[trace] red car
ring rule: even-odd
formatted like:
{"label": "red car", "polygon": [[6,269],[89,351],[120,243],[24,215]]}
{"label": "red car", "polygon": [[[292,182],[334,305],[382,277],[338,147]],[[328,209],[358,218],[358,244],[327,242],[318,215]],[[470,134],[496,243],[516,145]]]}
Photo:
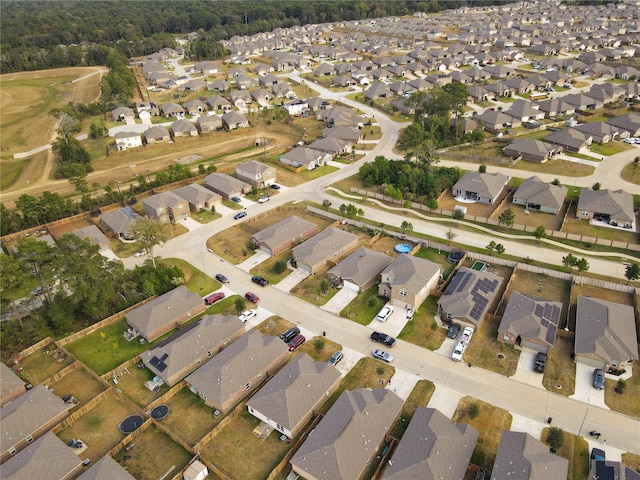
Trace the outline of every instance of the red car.
{"label": "red car", "polygon": [[205,305],[209,306],[216,302],[225,298],[225,294],[222,292],[216,292],[212,294],[206,297],[205,297],[204,301]]}
{"label": "red car", "polygon": [[245,297],[247,300],[251,302],[256,304],[260,301],[259,297],[255,294],[251,292],[246,292]]}
{"label": "red car", "polygon": [[306,340],[304,336],[299,334],[295,337],[289,342],[288,343],[290,352],[294,351],[303,344]]}

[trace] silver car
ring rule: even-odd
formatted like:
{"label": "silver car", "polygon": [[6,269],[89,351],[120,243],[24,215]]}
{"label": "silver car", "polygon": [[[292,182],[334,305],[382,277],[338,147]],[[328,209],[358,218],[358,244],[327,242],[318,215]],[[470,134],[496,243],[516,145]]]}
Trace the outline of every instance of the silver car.
{"label": "silver car", "polygon": [[389,363],[393,361],[393,356],[390,354],[382,350],[377,349],[372,352],[373,357],[386,362]]}

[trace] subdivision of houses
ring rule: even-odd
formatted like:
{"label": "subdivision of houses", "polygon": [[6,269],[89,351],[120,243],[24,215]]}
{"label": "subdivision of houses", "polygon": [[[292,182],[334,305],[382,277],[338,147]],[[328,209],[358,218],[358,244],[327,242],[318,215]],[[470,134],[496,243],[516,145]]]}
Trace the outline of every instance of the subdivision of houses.
{"label": "subdivision of houses", "polygon": [[188,218],[189,214],[189,204],[182,198],[171,191],[167,191],[153,195],[142,200],[142,204],[145,214],[151,218],[153,218],[164,224],[171,222],[173,223]]}
{"label": "subdivision of houses", "polygon": [[429,260],[405,254],[401,254],[380,272],[380,283],[378,289],[380,295],[389,299],[392,305],[405,308],[409,311],[415,311],[437,286],[442,274],[442,266]]}
{"label": "subdivision of houses", "polygon": [[213,173],[204,178],[204,186],[209,189],[227,199],[236,196],[248,193],[251,191],[251,186],[247,183],[225,174],[219,173]]}
{"label": "subdivision of houses", "polygon": [[620,189],[615,191],[609,190],[594,190],[585,188],[581,190],[577,206],[577,218],[584,219],[602,221],[615,226],[622,226],[631,230],[635,223],[634,205],[632,195]]}
{"label": "subdivision of houses", "polygon": [[236,176],[238,180],[243,181],[257,188],[266,188],[276,183],[276,177],[277,173],[275,167],[253,160],[247,162],[238,164],[236,167]]}
{"label": "subdivision of houses", "polygon": [[509,181],[509,177],[500,173],[488,174],[490,173],[481,173],[469,171],[464,174],[452,187],[452,195],[455,197],[461,197],[467,200],[473,200],[480,203],[491,204],[495,203],[498,198]]}
{"label": "subdivision of houses", "polygon": [[0,407],[1,407],[15,399],[26,392],[25,382],[4,363],[0,361]]}
{"label": "subdivision of houses", "polygon": [[328,277],[333,286],[339,286],[348,288],[357,292],[363,291],[375,284],[380,277],[380,272],[393,261],[393,257],[364,247],[360,247],[327,272]]}
{"label": "subdivision of houses", "polygon": [[292,253],[298,267],[312,274],[324,267],[329,262],[335,262],[342,256],[348,253],[356,247],[358,243],[358,237],[353,234],[335,227],[330,227],[299,245],[293,248]]}
{"label": "subdivision of houses", "polygon": [[210,210],[213,208],[222,204],[222,197],[218,194],[210,190],[199,184],[194,184],[186,185],[186,186],[175,188],[172,192],[179,197],[186,201],[189,205],[189,209],[193,212],[198,212],[201,210]]}
{"label": "subdivision of houses", "polygon": [[103,213],[99,217],[101,226],[106,230],[111,230],[118,239],[132,239],[131,229],[136,221],[142,217],[130,207],[124,207],[119,209]]}
{"label": "subdivision of houses", "polygon": [[568,191],[567,187],[544,182],[535,175],[524,180],[513,195],[512,202],[517,205],[521,205],[528,209],[557,215],[561,209],[567,196]]}
{"label": "subdivision of houses", "polygon": [[318,229],[317,224],[294,215],[292,215],[258,232],[251,236],[251,242],[259,247],[261,251],[265,252],[271,256],[275,256],[292,247],[312,237],[318,233]]}

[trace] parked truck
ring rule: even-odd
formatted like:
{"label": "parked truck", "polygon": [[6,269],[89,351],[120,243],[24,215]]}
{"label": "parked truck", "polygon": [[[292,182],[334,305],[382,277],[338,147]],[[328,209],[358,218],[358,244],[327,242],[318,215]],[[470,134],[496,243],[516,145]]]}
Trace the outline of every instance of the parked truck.
{"label": "parked truck", "polygon": [[474,332],[473,327],[465,327],[459,341],[454,349],[453,353],[451,358],[455,361],[461,361],[464,352]]}

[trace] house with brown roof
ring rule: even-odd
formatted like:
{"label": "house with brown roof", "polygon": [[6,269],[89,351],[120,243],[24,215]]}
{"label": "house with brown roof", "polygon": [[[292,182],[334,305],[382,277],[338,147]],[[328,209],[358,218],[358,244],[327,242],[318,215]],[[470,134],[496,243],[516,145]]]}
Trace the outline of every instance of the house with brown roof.
{"label": "house with brown roof", "polygon": [[593,140],[592,136],[584,133],[573,128],[567,128],[552,133],[545,137],[545,142],[558,145],[571,152],[586,152],[588,147],[590,146]]}
{"label": "house with brown roof", "polygon": [[22,394],[26,392],[25,382],[4,363],[0,361],[0,407],[1,407],[18,397]]}
{"label": "house with brown roof", "polygon": [[250,126],[248,120],[241,114],[235,111],[230,111],[222,115],[222,121],[223,127],[227,130],[231,130],[241,128],[247,128]]}
{"label": "house with brown roof", "polygon": [[142,200],[142,204],[145,214],[150,217],[155,219],[164,224],[171,222],[176,223],[177,221],[186,219],[189,215],[189,204],[182,198],[171,191],[167,191],[153,195]]}
{"label": "house with brown roof", "polygon": [[350,141],[332,137],[326,137],[312,142],[309,146],[311,149],[330,154],[334,158],[338,156],[348,154],[352,152],[353,142]]}
{"label": "house with brown roof", "polygon": [[624,115],[613,117],[608,119],[607,123],[629,132],[630,136],[640,136],[640,113],[635,112],[631,112]]}
{"label": "house with brown roof", "polygon": [[549,452],[549,447],[527,433],[511,431],[503,431],[491,475],[491,480],[503,480],[509,478],[527,480],[567,479],[568,469],[568,460]]}
{"label": "house with brown roof", "polygon": [[271,226],[260,231],[251,236],[251,240],[253,244],[258,246],[260,250],[272,256],[275,256],[292,247],[312,237],[317,234],[318,228],[316,224],[295,215],[292,215]]}
{"label": "house with brown roof", "polygon": [[106,250],[110,248],[110,244],[109,240],[99,228],[95,225],[91,225],[89,226],[80,228],[72,231],[71,234],[75,235],[82,239],[89,239],[93,243],[99,246],[100,250]]}
{"label": "house with brown roof", "polygon": [[345,390],[291,458],[290,462],[294,472],[308,480],[353,480],[362,479],[374,457],[378,454],[379,448],[401,412],[403,400],[389,389],[370,389],[362,388],[353,391]]}
{"label": "house with brown roof", "polygon": [[234,196],[237,196],[251,192],[251,186],[247,183],[225,174],[219,173],[212,173],[204,178],[204,186],[208,189],[228,199]]}
{"label": "house with brown roof", "polygon": [[134,120],[135,118],[135,112],[133,109],[126,107],[118,107],[112,111],[112,115],[115,122],[119,121]]}
{"label": "house with brown roof", "polygon": [[107,454],[99,460],[77,478],[77,480],[135,480],[135,478],[123,467],[110,456]]}
{"label": "house with brown roof", "polygon": [[477,329],[492,304],[497,298],[503,278],[488,272],[473,270],[467,267],[461,267],[447,286],[443,294],[438,301],[438,315],[444,323],[449,324],[456,322]]}
{"label": "house with brown roof", "polygon": [[517,205],[521,205],[530,210],[536,210],[541,212],[550,213],[557,215],[562,207],[567,196],[568,189],[562,185],[555,185],[541,181],[537,176],[532,176],[524,180],[513,195],[512,202]]}
{"label": "house with brown roof", "polygon": [[187,384],[192,392],[202,398],[207,405],[224,413],[228,411],[238,402],[253,390],[284,364],[289,356],[288,346],[280,338],[273,336],[264,336],[255,329],[245,334],[229,345],[204,365],[186,378]]}
{"label": "house with brown roof", "polygon": [[358,243],[358,237],[353,234],[335,227],[330,227],[299,245],[293,248],[292,253],[298,267],[312,274],[317,272],[330,262],[336,262],[339,258],[348,253],[356,247]]}
{"label": "house with brown roof", "polygon": [[222,197],[201,185],[196,183],[177,188],[171,191],[176,195],[186,201],[189,205],[190,210],[194,212],[198,212],[201,210],[210,210],[215,207],[222,204]]}
{"label": "house with brown roof", "polygon": [[582,189],[580,195],[577,206],[577,218],[602,221],[615,226],[623,226],[630,229],[634,226],[635,220],[634,205],[632,195],[620,189],[615,191],[609,190],[602,190]]}
{"label": "house with brown roof", "polygon": [[199,117],[196,121],[196,125],[201,134],[209,133],[215,131],[222,130],[222,120],[221,116],[217,115],[205,115]]}
{"label": "house with brown roof", "polygon": [[139,132],[119,132],[114,135],[117,151],[124,151],[130,148],[134,148],[142,146],[142,138]]}
{"label": "house with brown roof", "polygon": [[609,369],[623,369],[632,365],[634,360],[638,360],[638,346],[635,322],[635,315],[633,307],[586,296],[579,296],[577,301],[575,343],[574,348],[576,361],[596,368]]}
{"label": "house with brown roof", "polygon": [[454,423],[438,410],[432,408],[418,407],[384,471],[381,480],[396,480],[415,479],[434,480],[438,479],[457,480],[463,480],[470,462],[472,454],[479,436],[479,432],[471,426],[465,423]]}
{"label": "house with brown roof", "polygon": [[238,180],[243,181],[257,188],[264,188],[268,187],[276,182],[276,171],[275,167],[261,163],[255,160],[251,160],[247,162],[236,165],[236,176]]}
{"label": "house with brown roof", "polygon": [[103,229],[112,231],[116,236],[117,238],[126,239],[132,239],[131,229],[133,225],[141,216],[130,207],[126,207],[106,212],[100,215],[99,220]]}
{"label": "house with brown roof", "polygon": [[455,197],[462,197],[468,200],[474,200],[479,203],[492,204],[497,200],[509,180],[509,177],[500,173],[491,174],[468,171],[452,186],[452,195]]}
{"label": "house with brown roof", "polygon": [[409,255],[401,254],[379,273],[381,278],[378,290],[380,295],[389,299],[391,304],[415,311],[437,286],[442,273],[442,267],[432,261]]}
{"label": "house with brown roof", "polygon": [[261,388],[247,403],[248,411],[258,419],[272,426],[275,430],[291,439],[297,436],[318,409],[336,389],[339,385],[341,377],[339,370],[325,362],[316,362],[306,354],[300,354],[288,363]]}
{"label": "house with brown roof", "polygon": [[[38,385],[0,408],[0,416],[2,420],[2,429],[0,433],[1,445],[0,463],[5,463],[8,459],[27,447],[68,416],[68,411],[74,404],[64,404],[62,399],[54,395],[52,391],[48,389],[43,385]],[[5,465],[2,465],[3,477]]]}
{"label": "house with brown roof", "polygon": [[541,163],[545,163],[552,157],[562,152],[562,147],[546,143],[542,141],[534,139],[516,139],[502,149],[504,154],[516,159],[521,158],[525,160]]}
{"label": "house with brown roof", "polygon": [[298,168],[303,166],[308,170],[312,170],[317,167],[324,166],[326,162],[330,161],[332,158],[331,154],[310,148],[304,147],[296,147],[280,156],[280,162]]}
{"label": "house with brown roof", "polygon": [[165,127],[154,125],[142,133],[147,144],[159,143],[170,140],[171,136],[169,132]]}
{"label": "house with brown roof", "polygon": [[513,292],[510,296],[503,316],[498,328],[498,341],[512,344],[540,352],[547,353],[554,345],[562,310],[562,303],[543,299],[532,295]]}
{"label": "house with brown roof", "polygon": [[205,311],[205,305],[201,297],[196,293],[190,292],[186,286],[181,285],[176,288],[133,310],[126,314],[127,323],[138,331],[143,338],[150,342]]}
{"label": "house with brown roof", "polygon": [[171,387],[195,370],[244,333],[244,324],[234,315],[206,315],[187,327],[180,330],[151,349],[144,352],[141,356],[143,363],[157,376]]}
{"label": "house with brown roof", "polygon": [[333,286],[341,286],[352,289],[357,292],[365,290],[377,282],[381,271],[393,261],[393,257],[384,254],[364,247],[360,247],[328,271],[327,275]]}

